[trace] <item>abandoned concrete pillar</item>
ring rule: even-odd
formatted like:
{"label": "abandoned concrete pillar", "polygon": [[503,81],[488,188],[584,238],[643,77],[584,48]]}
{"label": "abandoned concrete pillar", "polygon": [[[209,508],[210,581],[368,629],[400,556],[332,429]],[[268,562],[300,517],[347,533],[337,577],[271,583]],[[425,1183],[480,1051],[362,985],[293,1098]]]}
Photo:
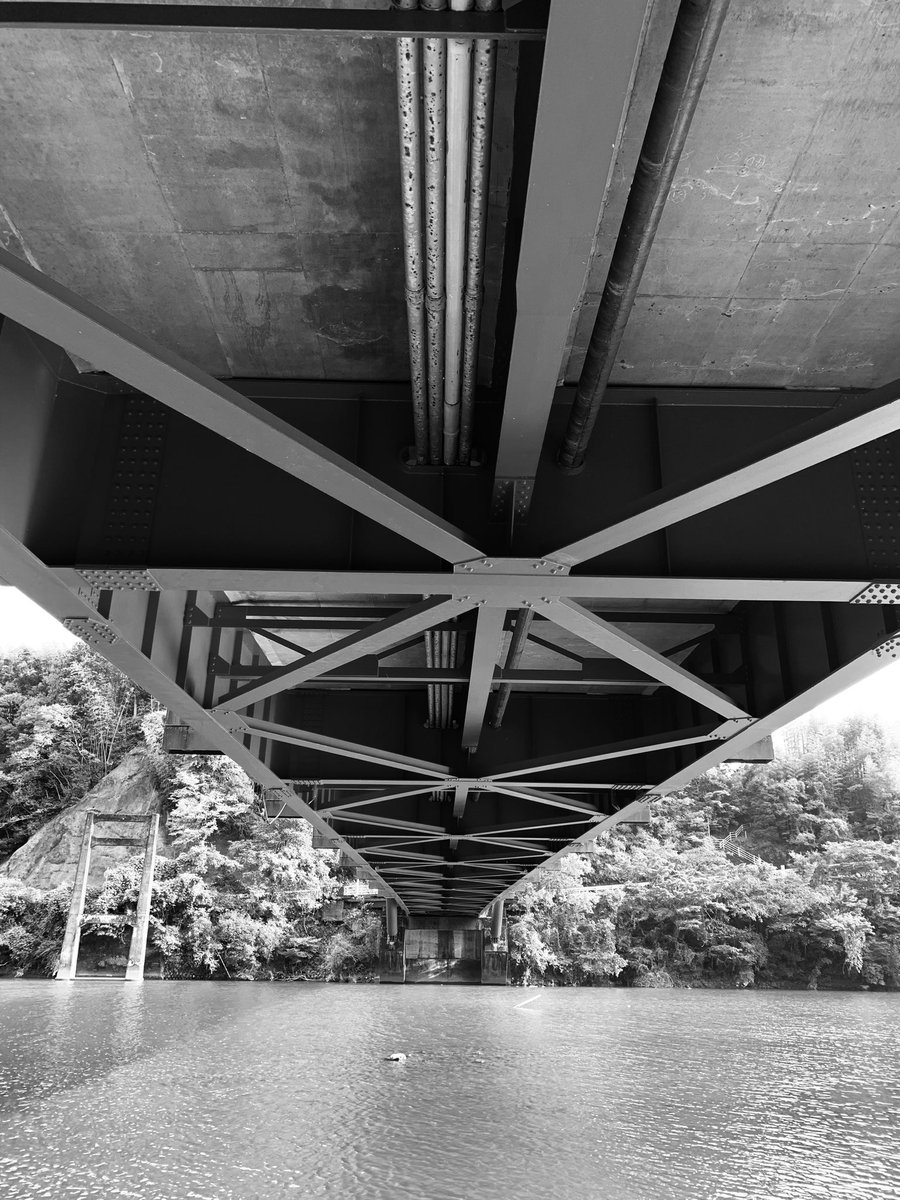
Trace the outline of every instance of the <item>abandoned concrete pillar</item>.
{"label": "abandoned concrete pillar", "polygon": [[149,818],[149,823],[137,907],[125,977],[126,981],[143,981],[148,935],[159,818],[159,814],[152,814]]}
{"label": "abandoned concrete pillar", "polygon": [[71,980],[75,978],[86,893],[90,867],[91,849],[95,814],[92,809],[85,813],[82,843],[71,902],[56,976],[57,980]]}

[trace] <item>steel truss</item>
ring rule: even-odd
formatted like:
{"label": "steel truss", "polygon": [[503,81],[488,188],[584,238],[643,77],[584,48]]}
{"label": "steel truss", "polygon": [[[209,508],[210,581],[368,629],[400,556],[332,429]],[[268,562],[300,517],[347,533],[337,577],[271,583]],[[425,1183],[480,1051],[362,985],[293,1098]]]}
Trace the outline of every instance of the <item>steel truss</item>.
{"label": "steel truss", "polygon": [[[575,513],[610,510],[579,496],[555,514],[557,544],[578,533],[561,551],[496,554],[503,533],[474,507],[466,521],[482,532],[471,537],[298,428],[157,350],[5,255],[0,263],[0,305],[32,327],[7,319],[0,334],[4,405],[2,573],[172,709],[171,748],[231,754],[262,787],[271,814],[304,816],[384,891],[411,910],[476,911],[536,867],[619,822],[645,819],[647,802],[724,759],[741,757],[790,717],[880,666],[897,652],[895,607],[900,581],[873,579],[857,522],[866,464],[848,458],[865,428],[888,455],[899,419],[893,387],[812,418],[804,410],[774,449],[765,436],[779,409],[755,408],[759,439],[741,464],[698,486],[685,466],[685,484],[631,503],[637,513],[606,527],[628,530],[629,572],[576,574],[573,562],[594,552],[600,536],[579,531]],[[314,488],[330,497],[326,528],[336,556],[351,564],[383,535],[383,570],[243,566],[279,474],[291,476],[287,515],[316,504]],[[122,474],[134,433],[125,396],[90,397],[65,381],[60,350],[42,338],[54,325],[66,348],[98,360],[112,346],[119,377],[141,376],[146,423],[191,401],[190,418],[156,444],[161,463]],[[225,520],[228,553],[196,510],[208,481],[184,470],[185,455],[225,478],[229,442],[240,439],[241,488]],[[809,535],[768,527],[752,504],[794,481],[813,502],[830,536],[810,554]],[[146,524],[122,499],[122,487],[149,487],[147,471],[156,471],[148,537],[135,531],[134,553],[103,554],[112,527]],[[427,728],[424,695],[432,681],[458,689],[458,728]],[[424,633],[453,626],[465,648],[455,669],[424,665]],[[281,531],[294,530],[289,560],[315,560],[320,519],[296,522],[289,515]],[[519,612],[532,612],[523,659],[508,669],[504,656]],[[512,695],[499,729],[487,724],[490,696],[507,683]],[[280,435],[314,467],[296,472],[276,442]],[[783,564],[788,544],[799,571],[761,570],[767,554]],[[675,574],[679,562],[700,558],[714,574]],[[367,517],[348,528],[333,500]],[[774,497],[784,526],[794,493]],[[672,571],[659,571],[661,526]],[[388,422],[399,415],[379,401]]]}
{"label": "steel truss", "polygon": [[[516,887],[529,872],[620,822],[646,821],[648,803],[725,759],[758,759],[772,731],[900,654],[900,532],[896,477],[900,442],[900,389],[896,384],[864,396],[657,392],[609,398],[602,444],[582,475],[562,475],[552,466],[567,414],[554,400],[560,357],[597,220],[597,199],[641,44],[667,31],[630,0],[575,0],[560,11],[547,49],[518,267],[519,305],[503,412],[486,404],[482,436],[497,471],[408,471],[399,452],[408,437],[408,387],[286,381],[225,384],[197,370],[0,249],[0,576],[29,595],[169,708],[171,751],[229,754],[256,781],[273,818],[304,817],[378,889],[410,911],[473,913]],[[0,6],[0,25],[278,28],[404,36],[543,37],[530,3],[496,16],[321,10],[38,3]],[[623,18],[606,45],[605,102],[587,109],[568,66],[613,7]],[[575,159],[582,165],[561,219],[546,198]],[[433,650],[429,663],[425,635],[449,632],[458,649],[452,666]],[[107,373],[90,380],[73,376],[67,353]],[[431,688],[442,695],[440,717],[426,702]]]}

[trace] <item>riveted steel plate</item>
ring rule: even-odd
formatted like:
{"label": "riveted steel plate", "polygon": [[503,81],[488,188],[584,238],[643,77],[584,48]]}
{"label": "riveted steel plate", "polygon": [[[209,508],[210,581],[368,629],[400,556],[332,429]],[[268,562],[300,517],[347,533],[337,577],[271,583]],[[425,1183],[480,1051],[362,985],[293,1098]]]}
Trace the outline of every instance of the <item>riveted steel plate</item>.
{"label": "riveted steel plate", "polygon": [[850,602],[854,604],[900,604],[900,583],[892,582],[876,581],[853,597]]}
{"label": "riveted steel plate", "polygon": [[105,590],[137,591],[156,592],[161,590],[159,584],[147,570],[140,568],[118,567],[107,567],[97,568],[83,567],[78,569],[78,574],[90,588]]}
{"label": "riveted steel plate", "polygon": [[888,638],[884,642],[873,648],[873,652],[877,658],[884,658],[897,659],[900,655],[900,635],[895,634]]}
{"label": "riveted steel plate", "polygon": [[102,622],[89,618],[76,617],[78,618],[64,618],[62,622],[64,627],[89,645],[113,645],[119,637],[114,630]]}

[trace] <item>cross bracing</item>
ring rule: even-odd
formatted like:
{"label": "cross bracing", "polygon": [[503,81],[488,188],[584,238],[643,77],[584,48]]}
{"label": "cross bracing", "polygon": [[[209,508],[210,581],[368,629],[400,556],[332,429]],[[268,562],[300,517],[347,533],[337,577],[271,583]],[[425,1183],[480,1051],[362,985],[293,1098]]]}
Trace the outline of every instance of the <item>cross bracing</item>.
{"label": "cross bracing", "polygon": [[[317,338],[343,346],[338,379],[261,369],[254,378],[204,368],[11,252],[0,249],[0,420],[0,575],[35,599],[169,707],[169,749],[231,755],[261,787],[271,817],[303,817],[384,893],[411,910],[471,915],[517,886],[532,870],[619,823],[645,820],[649,802],[719,762],[763,756],[775,728],[888,662],[898,652],[900,385],[825,390],[782,385],[685,387],[661,374],[657,386],[603,388],[590,451],[579,473],[556,466],[574,390],[572,313],[595,304],[602,256],[618,241],[628,190],[661,76],[677,22],[702,16],[731,47],[744,27],[719,4],[628,4],[555,3],[546,5],[508,6],[504,13],[446,14],[279,10],[278,37],[315,39],[322,62],[341,38],[419,39],[495,40],[518,58],[518,92],[499,66],[498,98],[515,133],[504,213],[494,213],[483,272],[497,304],[482,316],[482,353],[492,357],[475,391],[473,452],[452,462],[421,461],[411,452],[415,390],[383,365],[369,378],[347,374],[353,363],[369,368],[381,327],[320,320]],[[132,5],[0,5],[0,31],[27,26],[29,39],[75,27],[138,29],[152,38],[212,37],[208,29],[277,28],[267,9]],[[603,96],[588,90],[600,55]],[[455,401],[443,409],[442,432],[456,420]]]}

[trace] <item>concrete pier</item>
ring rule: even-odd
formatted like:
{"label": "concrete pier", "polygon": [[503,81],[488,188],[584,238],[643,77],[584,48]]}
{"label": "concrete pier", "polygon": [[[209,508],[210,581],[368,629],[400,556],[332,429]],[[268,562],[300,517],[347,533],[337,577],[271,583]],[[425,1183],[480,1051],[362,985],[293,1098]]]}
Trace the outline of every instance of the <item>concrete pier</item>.
{"label": "concrete pier", "polygon": [[506,937],[504,900],[497,900],[492,904],[490,912],[490,931],[485,931],[482,952],[481,984],[486,985],[508,985],[508,947]]}
{"label": "concrete pier", "polygon": [[[408,927],[395,937],[386,936],[380,957],[379,974],[382,983],[484,984],[503,985],[508,984],[508,955],[503,924],[502,905],[499,916],[491,929],[486,929],[478,918],[463,916],[415,916]],[[392,928],[389,908],[386,912],[386,932]]]}

